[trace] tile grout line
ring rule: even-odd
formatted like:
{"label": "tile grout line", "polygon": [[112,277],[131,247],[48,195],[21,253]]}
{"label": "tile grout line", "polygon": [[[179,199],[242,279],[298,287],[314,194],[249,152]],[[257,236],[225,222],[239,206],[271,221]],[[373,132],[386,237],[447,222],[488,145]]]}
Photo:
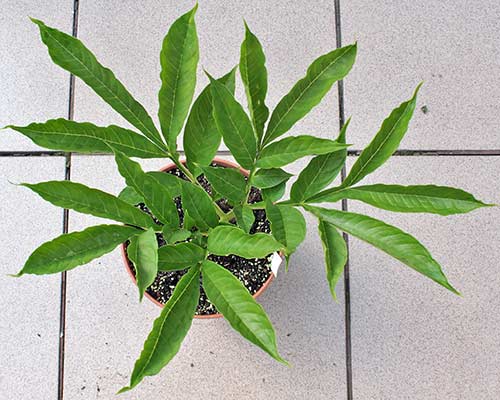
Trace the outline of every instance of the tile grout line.
{"label": "tile grout line", "polygon": [[[406,157],[419,156],[458,156],[491,157],[500,156],[500,149],[424,149],[420,150],[410,149],[399,149],[392,156],[402,156]],[[0,151],[0,158],[3,157],[65,157],[67,153],[63,151],[39,150],[26,151],[18,150],[12,151]],[[108,153],[94,153],[90,154],[78,153],[71,153],[76,156],[112,156]],[[358,149],[348,150],[348,156],[359,156],[362,150]],[[228,150],[217,151],[217,155],[232,155]],[[181,150],[179,154],[184,155],[184,151]]]}
{"label": "tile grout line", "polygon": [[[58,392],[57,396],[58,400],[63,400],[64,394],[65,338],[66,328],[67,280],[67,273],[65,271],[61,273],[60,288],[60,304],[59,327],[58,367]],[[67,111],[68,120],[73,120],[74,114],[75,75],[70,74],[68,101],[68,113]],[[78,32],[78,22],[79,0],[73,0],[72,29],[72,36],[76,37]],[[65,180],[71,180],[71,161],[72,153],[64,153],[65,161]],[[63,235],[69,232],[69,209],[63,209]]]}
{"label": "tile grout line", "polygon": [[[347,234],[343,232],[343,237],[346,243],[347,251],[347,258],[344,270],[344,294],[345,306],[344,310],[345,328],[345,345],[346,367],[346,372],[347,400],[353,400],[352,365],[352,352],[351,329],[350,285],[349,242],[349,238]],[[334,0],[335,20],[335,24],[336,48],[342,47],[341,15],[340,14],[340,0]],[[338,102],[339,130],[343,127],[345,122],[344,101],[344,83],[341,79],[338,83]],[[341,206],[343,211],[348,211],[347,199],[342,199]],[[341,171],[341,181],[344,181],[346,177],[346,167],[344,166]]]}

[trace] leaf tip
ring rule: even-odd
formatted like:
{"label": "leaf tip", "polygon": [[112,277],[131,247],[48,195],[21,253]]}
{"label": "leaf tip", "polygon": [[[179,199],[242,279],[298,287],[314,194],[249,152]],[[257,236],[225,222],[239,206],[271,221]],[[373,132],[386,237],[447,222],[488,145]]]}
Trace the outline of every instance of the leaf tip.
{"label": "leaf tip", "polygon": [[212,85],[215,81],[214,77],[204,68],[203,69],[202,67],[203,71],[210,81],[210,82]]}
{"label": "leaf tip", "polygon": [[414,92],[413,98],[417,98],[416,97],[420,89],[424,83],[424,81],[421,81],[417,86]]}
{"label": "leaf tip", "polygon": [[7,180],[8,183],[12,185],[19,186],[29,187],[30,185],[26,183],[16,183],[9,180]]}
{"label": "leaf tip", "polygon": [[331,295],[336,304],[339,304],[339,301],[336,293],[334,288],[332,286],[330,289]]}
{"label": "leaf tip", "polygon": [[279,362],[287,367],[291,368],[292,366],[292,364],[286,360],[284,359],[280,356],[278,356],[277,361],[279,361]]}
{"label": "leaf tip", "polygon": [[456,289],[448,282],[446,280],[445,284],[442,285],[453,293],[461,297],[463,297],[461,293]]}
{"label": "leaf tip", "polygon": [[44,23],[40,20],[30,16],[28,18],[34,23],[38,25],[44,25]]}
{"label": "leaf tip", "polygon": [[130,386],[126,386],[120,389],[120,390],[116,392],[116,395],[118,395],[126,392],[132,389],[132,387]]}
{"label": "leaf tip", "polygon": [[22,276],[23,275],[25,274],[21,271],[16,274],[6,274],[6,276],[13,278],[18,278]]}

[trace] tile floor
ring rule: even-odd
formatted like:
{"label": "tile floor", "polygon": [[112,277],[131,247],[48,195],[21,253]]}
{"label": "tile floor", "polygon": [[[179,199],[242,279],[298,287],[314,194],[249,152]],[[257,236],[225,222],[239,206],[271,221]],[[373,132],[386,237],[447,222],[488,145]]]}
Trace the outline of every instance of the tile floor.
{"label": "tile floor", "polygon": [[[282,353],[292,361],[293,369],[280,367],[233,333],[225,321],[196,321],[177,357],[159,376],[145,379],[144,384],[123,399],[170,398],[178,400],[271,398],[296,400],[311,399],[426,399],[494,400],[500,398],[499,240],[499,210],[493,208],[451,218],[423,215],[393,215],[350,201],[349,210],[370,213],[411,232],[430,249],[464,297],[458,298],[381,253],[354,239],[350,240],[350,285],[345,292],[340,284],[340,304],[331,302],[323,275],[323,257],[314,221],[308,217],[309,234],[292,261],[289,274],[281,274],[260,300],[275,324]],[[359,41],[358,63],[345,81],[344,97],[335,90],[291,133],[313,133],[327,138],[336,135],[339,123],[338,102],[345,104],[347,115],[353,115],[348,141],[354,144],[349,164],[374,133],[387,113],[410,95],[417,82],[425,80],[410,130],[400,148],[408,150],[369,177],[366,181],[408,184],[430,182],[461,187],[489,202],[499,202],[500,141],[499,32],[500,3],[490,0],[482,2],[343,1],[336,16],[334,0],[296,1],[203,1],[197,14],[202,66],[219,75],[237,64],[243,16],[264,44],[269,70],[269,105],[273,107],[303,73],[312,59],[336,46],[336,18],[345,43]],[[158,309],[147,302],[138,305],[136,291],[126,274],[117,251],[67,274],[65,327],[64,380],[59,377],[60,276],[14,279],[4,276],[18,270],[33,248],[62,232],[62,212],[14,183],[62,179],[69,168],[73,179],[117,194],[123,184],[110,157],[73,155],[71,166],[65,166],[64,156],[40,156],[40,147],[6,129],[0,136],[0,198],[2,202],[2,251],[6,260],[0,268],[2,322],[0,326],[0,399],[112,399],[117,389],[124,385]],[[106,66],[111,67],[139,101],[154,115],[159,78],[158,52],[167,26],[193,2],[157,1],[44,0],[39,2],[21,1],[5,6],[0,16],[2,38],[0,124],[19,124],[67,116],[69,101],[69,76],[51,62],[27,16],[36,17],[67,32],[76,22],[79,36]],[[100,124],[125,123],[77,79],[74,88],[74,118]],[[97,218],[69,212],[69,230],[79,230],[97,222]],[[166,162],[150,159],[142,164],[154,170]],[[200,72],[199,89],[206,83]],[[290,169],[299,171],[302,161]]]}

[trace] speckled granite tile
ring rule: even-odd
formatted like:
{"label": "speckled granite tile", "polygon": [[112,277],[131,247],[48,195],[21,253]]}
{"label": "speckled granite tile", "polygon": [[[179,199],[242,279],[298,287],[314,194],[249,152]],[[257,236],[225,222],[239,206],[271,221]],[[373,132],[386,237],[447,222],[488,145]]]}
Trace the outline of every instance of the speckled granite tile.
{"label": "speckled granite tile", "polygon": [[364,148],[391,110],[410,97],[417,84],[424,80],[410,131],[400,147],[412,149],[500,149],[500,89],[497,83],[500,79],[500,48],[498,41],[500,30],[500,2],[493,0],[478,2],[460,1],[433,1],[419,2],[408,0],[395,2],[380,0],[368,2],[359,0],[341,2],[342,30],[345,44],[358,40],[358,57],[356,65],[346,81],[346,113],[353,116],[348,141],[358,148]]}
{"label": "speckled granite tile", "polygon": [[[0,16],[0,35],[2,42],[0,49],[0,57],[2,61],[0,65],[0,91],[1,95],[0,106],[0,128],[10,124],[23,126],[32,122],[42,122],[48,119],[66,117],[68,104],[69,74],[53,63],[50,58],[46,48],[41,41],[38,29],[28,18],[33,17],[43,20],[50,25],[67,32],[71,31],[73,2],[51,0],[35,2],[23,0],[14,2],[3,1]],[[0,131],[0,150],[35,150],[40,148],[23,135],[11,130]]]}
{"label": "speckled granite tile", "polygon": [[[358,202],[349,201],[349,210],[372,215],[411,233],[425,245],[442,266],[450,281],[464,296],[459,297],[374,248],[356,239],[351,240],[351,287],[354,393],[355,398],[384,399],[410,399],[414,400],[435,399],[494,400],[500,397],[500,359],[499,342],[500,322],[498,289],[500,282],[498,268],[500,233],[498,226],[500,215],[498,207],[484,208],[466,215],[446,217],[422,214],[393,214],[375,209]],[[500,159],[479,157],[396,157],[368,178],[366,183],[386,183],[415,184],[433,183],[464,188],[488,203],[498,202],[499,185],[496,174],[500,167]]]}
{"label": "speckled granite tile", "polygon": [[11,278],[6,275],[17,273],[33,250],[43,243],[52,239],[62,233],[62,211],[46,202],[28,189],[8,183],[35,182],[64,178],[64,160],[60,158],[37,158],[0,158],[0,218],[2,222],[1,241],[0,247],[3,257],[3,261],[0,266],[0,307],[3,316],[0,325],[0,335],[2,339],[0,349],[0,381],[1,385],[0,398],[4,400],[37,398],[44,399],[55,398],[57,393],[59,319],[59,275],[42,276],[26,275],[20,278]]}

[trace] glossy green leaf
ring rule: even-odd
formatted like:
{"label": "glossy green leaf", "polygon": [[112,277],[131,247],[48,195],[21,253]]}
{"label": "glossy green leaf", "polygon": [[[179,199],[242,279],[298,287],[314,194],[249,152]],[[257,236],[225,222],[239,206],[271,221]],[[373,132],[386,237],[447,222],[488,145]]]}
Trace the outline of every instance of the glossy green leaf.
{"label": "glossy green leaf", "polygon": [[443,215],[466,213],[481,207],[491,206],[478,200],[471,194],[459,189],[448,187],[429,185],[420,185],[408,186],[394,185],[377,184],[348,188],[339,188],[335,191],[327,192],[312,199],[311,202],[334,202],[343,199],[347,199],[358,200],[379,208],[397,212],[416,212],[431,213]]}
{"label": "glossy green leaf", "polygon": [[146,174],[154,178],[167,189],[174,198],[180,196],[182,192],[182,186],[191,184],[190,182],[170,173],[161,171],[151,171]]}
{"label": "glossy green leaf", "polygon": [[134,266],[137,285],[139,290],[139,297],[141,301],[145,291],[154,281],[157,275],[158,269],[158,244],[155,232],[151,227],[149,229],[131,238],[127,250],[128,257]]}
{"label": "glossy green leaf", "polygon": [[16,275],[33,274],[40,275],[57,273],[70,270],[76,267],[87,263],[105,254],[110,252],[120,244],[134,236],[142,232],[142,230],[132,227],[119,225],[96,225],[79,232],[74,232],[62,235],[50,241],[43,244],[34,251],[29,257],[21,271]]}
{"label": "glossy green leaf", "polygon": [[105,127],[99,127],[87,122],[77,122],[64,119],[55,119],[40,123],[33,123],[25,127],[15,126],[11,125],[7,127],[15,130],[30,138],[34,143],[49,149],[83,153],[108,153],[112,154],[112,149],[107,145],[109,144],[131,157],[148,158],[160,158],[166,156],[166,152],[162,150],[157,146],[144,137],[130,130],[113,125]]}
{"label": "glossy green leaf", "polygon": [[158,253],[159,258],[158,261],[158,270],[177,270],[192,266],[204,260],[206,255],[205,249],[191,242],[181,242],[183,243],[165,245],[159,248]]}
{"label": "glossy green leaf", "polygon": [[249,109],[251,117],[259,142],[262,139],[264,126],[270,112],[265,104],[265,99],[267,91],[267,71],[265,65],[265,56],[260,43],[256,36],[251,31],[245,22],[245,38],[241,46],[239,67],[241,76],[245,89]]}
{"label": "glossy green leaf", "polygon": [[[343,149],[330,153],[320,155],[312,159],[306,167],[299,175],[295,183],[291,186],[290,199],[297,203],[302,202],[317,193],[331,183],[338,175],[345,163],[347,155],[347,150]],[[345,136],[350,120],[348,120],[343,126],[336,142],[345,143]]]}
{"label": "glossy green leaf", "polygon": [[118,198],[127,203],[134,206],[140,203],[144,203],[144,199],[131,187],[127,186],[119,193]]}
{"label": "glossy green leaf", "polygon": [[169,244],[174,244],[179,242],[183,242],[190,238],[192,234],[192,232],[188,230],[183,228],[175,229],[175,230],[166,226],[164,226],[162,230],[162,235],[165,241]]}
{"label": "glossy green leaf", "polygon": [[333,225],[337,228],[360,239],[369,243],[448,289],[454,293],[459,293],[450,284],[442,271],[441,267],[432,257],[428,250],[412,236],[396,227],[390,225],[378,220],[364,215],[310,206],[305,206],[305,209],[311,212],[324,221]]}
{"label": "glossy green leaf", "polygon": [[173,197],[169,190],[154,177],[144,172],[139,164],[118,151],[115,151],[115,159],[120,173],[125,179],[127,185],[133,187],[138,194],[143,198],[145,203],[155,217],[163,223],[174,228],[179,226],[179,217],[177,212],[177,208],[173,200]]}
{"label": "glossy green leaf", "polygon": [[356,44],[335,50],[320,57],[313,62],[309,67],[305,77],[298,81],[287,95],[282,98],[272,113],[264,138],[264,144],[268,143],[285,133],[299,120],[303,117],[314,107],[318,104],[330,89],[335,82],[345,77],[352,67],[354,63],[357,49]]}
{"label": "glossy green leaf", "polygon": [[192,320],[199,300],[200,280],[200,272],[198,267],[189,270],[181,279],[175,288],[170,298],[163,308],[160,315],[154,322],[152,330],[145,342],[141,354],[134,366],[129,386],[123,388],[118,392],[121,393],[130,390],[139,384],[144,377],[156,375],[177,353],[192,323]]}
{"label": "glossy green leaf", "polygon": [[371,142],[362,152],[351,169],[342,186],[345,187],[351,186],[358,182],[367,175],[375,170],[385,162],[397,149],[407,130],[416,105],[417,95],[421,85],[420,83],[416,89],[412,98],[402,104],[392,111],[390,115],[384,121],[380,129]]}
{"label": "glossy green leaf", "polygon": [[261,258],[265,257],[273,252],[281,249],[283,245],[274,239],[271,235],[263,233],[249,234],[238,228],[233,226],[227,226],[221,225],[212,230],[208,237],[208,251],[212,254],[226,256],[232,254],[245,258]]}
{"label": "glossy green leaf", "polygon": [[285,193],[286,189],[286,182],[283,182],[271,188],[262,189],[262,195],[264,199],[264,200],[268,201],[275,202],[281,199]]}
{"label": "glossy green leaf", "polygon": [[70,209],[83,213],[110,219],[132,225],[142,227],[152,227],[156,225],[150,216],[137,208],[110,194],[86,186],[75,182],[67,181],[49,181],[36,184],[21,184],[37,193],[44,199],[59,207]]}
{"label": "glossy green leaf", "polygon": [[248,205],[244,204],[245,205],[238,205],[233,208],[233,211],[236,217],[237,224],[244,232],[249,233],[253,225],[255,220],[255,216],[252,209]]}
{"label": "glossy green leaf", "polygon": [[196,73],[199,56],[198,40],[194,18],[198,6],[195,7],[175,21],[165,37],[160,55],[161,69],[160,75],[162,83],[159,93],[159,118],[163,134],[172,155],[176,152],[176,140],[183,126],[191,104],[196,84]]}
{"label": "glossy green leaf", "polygon": [[[182,186],[185,184],[189,184],[189,182],[182,179],[173,174],[165,172],[159,171],[152,171],[145,173],[155,179],[168,190],[173,198],[180,196],[182,192]],[[138,194],[131,186],[126,186],[120,193],[118,197],[123,200],[130,204],[135,205],[140,203],[144,203],[143,197]]]}
{"label": "glossy green leaf", "polygon": [[288,137],[277,142],[272,143],[263,149],[257,162],[257,166],[261,168],[276,168],[284,166],[300,158],[311,155],[317,155],[329,153],[344,149],[349,146],[330,139],[324,139],[306,135]]}
{"label": "glossy green leaf", "polygon": [[192,230],[196,225],[194,220],[190,217],[189,213],[186,209],[182,210],[184,211],[183,228],[187,230]]}
{"label": "glossy green leaf", "polygon": [[119,80],[115,76],[112,71],[101,65],[91,51],[86,48],[81,41],[72,36],[45,25],[41,20],[31,19],[39,27],[42,40],[47,47],[52,60],[58,65],[81,79],[91,88],[106,102],[129,122],[162,148],[165,146],[151,118],[141,104],[136,101]]}
{"label": "glossy green leaf", "polygon": [[[209,165],[215,156],[221,141],[221,136],[218,130],[213,117],[213,112],[211,90],[209,83],[204,89],[195,101],[189,114],[186,124],[183,137],[183,145],[188,164],[192,168],[195,163],[204,166]],[[235,90],[235,68],[218,80],[233,94]]]}
{"label": "glossy green leaf", "polygon": [[214,111],[213,115],[218,129],[225,143],[238,163],[244,168],[250,170],[253,168],[257,150],[257,140],[253,128],[249,119],[242,107],[235,99],[231,92],[221,83],[211,78],[211,91]]}
{"label": "glossy green leaf", "polygon": [[337,300],[335,289],[336,285],[344,270],[347,260],[347,246],[342,236],[333,225],[320,219],[318,227],[325,255],[326,275],[332,297]]}
{"label": "glossy green leaf", "polygon": [[263,309],[253,298],[248,291],[236,277],[230,272],[221,266],[213,262],[207,260],[202,263],[202,272],[203,286],[209,299],[222,314],[232,327],[245,338],[255,345],[259,347],[279,362],[286,364],[288,363],[279,355],[277,348],[276,336],[272,325],[267,315]]}
{"label": "glossy green leaf", "polygon": [[207,192],[200,187],[193,184],[184,185],[182,191],[182,203],[183,209],[187,211],[197,227],[203,231],[205,231],[213,227],[217,226],[219,220],[216,211],[215,206]]}
{"label": "glossy green leaf", "polygon": [[266,215],[271,223],[271,234],[284,246],[286,255],[289,256],[295,251],[299,244],[305,239],[306,231],[306,222],[301,212],[292,206],[282,205],[275,205],[269,201],[266,204]]}
{"label": "glossy green leaf", "polygon": [[235,205],[244,201],[246,197],[246,182],[245,178],[240,171],[234,168],[216,167],[202,167],[201,169],[215,191]]}
{"label": "glossy green leaf", "polygon": [[252,178],[252,184],[261,189],[270,188],[278,185],[284,182],[289,181],[287,180],[294,175],[287,172],[280,168],[272,168],[270,169],[258,169]]}

